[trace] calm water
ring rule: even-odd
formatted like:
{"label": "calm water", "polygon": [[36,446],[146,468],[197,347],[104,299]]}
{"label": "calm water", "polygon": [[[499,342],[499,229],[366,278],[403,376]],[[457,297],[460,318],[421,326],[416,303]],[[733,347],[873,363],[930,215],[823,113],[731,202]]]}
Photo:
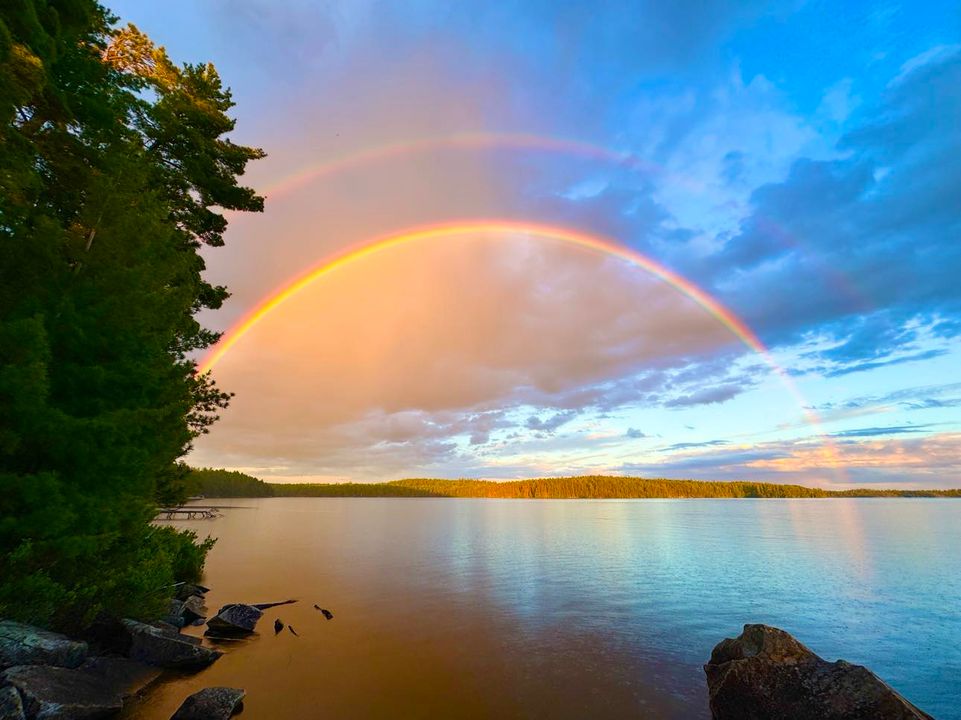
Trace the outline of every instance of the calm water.
{"label": "calm water", "polygon": [[[961,717],[961,501],[923,499],[547,501],[421,499],[278,499],[221,501],[232,506],[220,520],[176,523],[221,538],[208,560],[209,605],[300,598],[299,604],[267,610],[255,638],[226,647],[227,654],[205,672],[163,683],[127,717],[167,719],[187,694],[209,685],[230,685],[247,689],[245,717],[278,720],[313,718],[513,718],[707,718],[706,688],[701,665],[721,638],[736,635],[745,622],[764,622],[785,628],[822,656],[866,664],[915,703],[942,720]],[[300,636],[272,633],[275,616],[294,626]],[[329,623],[313,607],[314,602],[335,612]]]}

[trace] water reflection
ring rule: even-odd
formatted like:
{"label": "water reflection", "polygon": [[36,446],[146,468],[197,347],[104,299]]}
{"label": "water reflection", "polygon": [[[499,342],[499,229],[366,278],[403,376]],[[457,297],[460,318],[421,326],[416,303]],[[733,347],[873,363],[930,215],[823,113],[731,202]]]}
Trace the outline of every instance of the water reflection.
{"label": "water reflection", "polygon": [[[955,679],[961,671],[961,580],[959,502],[926,500],[544,501],[412,499],[273,499],[252,501],[215,521],[180,523],[221,537],[209,560],[210,605],[300,597],[301,603],[268,611],[263,634],[231,652],[202,674],[168,683],[128,717],[167,718],[189,691],[220,683],[247,688],[249,717],[294,718],[315,717],[604,717],[707,718],[702,664],[719,638],[737,633],[743,622],[767,622],[787,628],[823,655],[865,663],[938,718],[961,718],[961,697]],[[301,637],[267,632],[277,616],[296,626]],[[332,608],[336,620],[326,623],[312,604]]]}

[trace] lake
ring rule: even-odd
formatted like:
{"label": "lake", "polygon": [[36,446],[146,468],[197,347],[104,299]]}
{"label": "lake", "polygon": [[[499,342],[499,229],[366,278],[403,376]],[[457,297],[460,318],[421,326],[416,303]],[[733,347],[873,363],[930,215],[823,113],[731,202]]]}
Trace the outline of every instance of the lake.
{"label": "lake", "polygon": [[[212,612],[227,602],[266,602],[298,597],[299,603],[267,610],[254,637],[225,647],[226,655],[202,673],[165,681],[124,717],[167,720],[188,694],[208,685],[228,685],[247,689],[244,717],[278,720],[313,718],[709,718],[702,665],[721,638],[738,635],[744,622],[763,622],[784,628],[823,657],[865,664],[915,704],[941,720],[961,719],[961,501],[924,499],[685,500],[502,500],[411,498],[273,498],[212,501],[229,507],[220,519],[174,523],[220,539],[207,560],[208,605]],[[278,617],[298,631],[274,636],[273,621]],[[335,614],[329,622],[312,606],[316,603]]]}

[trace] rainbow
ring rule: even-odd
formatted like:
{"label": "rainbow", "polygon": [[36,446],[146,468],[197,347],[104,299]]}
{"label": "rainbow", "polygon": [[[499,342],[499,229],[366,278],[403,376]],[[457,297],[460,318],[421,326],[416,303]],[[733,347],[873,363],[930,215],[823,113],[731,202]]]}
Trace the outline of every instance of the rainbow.
{"label": "rainbow", "polygon": [[265,188],[263,192],[268,196],[281,196],[297,191],[314,181],[370,164],[441,149],[468,150],[511,149],[563,154],[618,165],[646,174],[668,175],[675,182],[697,192],[705,192],[704,185],[670,171],[662,165],[650,162],[635,154],[616,151],[581,141],[522,133],[463,132],[443,136],[418,138],[390,143],[339,156],[304,168]]}
{"label": "rainbow", "polygon": [[[642,174],[663,177],[671,183],[698,194],[711,192],[707,185],[633,153],[614,150],[583,141],[517,132],[488,132],[474,131],[397,141],[344,154],[303,168],[266,187],[263,192],[268,198],[284,197],[306,187],[315,181],[328,178],[376,163],[439,150],[518,150],[558,154],[582,158],[620,167]],[[871,306],[869,300],[857,284],[818,254],[814,253],[779,223],[767,217],[760,217],[761,225],[788,248],[804,252],[806,256],[831,283],[849,298],[856,309],[863,310]]]}
{"label": "rainbow", "polygon": [[468,220],[427,226],[401,231],[348,247],[325,259],[300,275],[288,281],[272,292],[225,333],[219,342],[197,367],[201,375],[211,370],[241,338],[273,311],[313,283],[347,265],[398,246],[434,239],[483,234],[492,235],[517,235],[557,241],[623,260],[646,271],[691,299],[731,331],[733,335],[766,360],[770,366],[781,374],[786,375],[773,359],[768,349],[744,321],[695,284],[647,256],[600,236],[566,228],[512,220]]}
{"label": "rainbow", "polygon": [[647,272],[693,301],[722,324],[740,341],[764,360],[796,401],[806,421],[824,442],[829,459],[827,464],[844,480],[842,464],[832,439],[820,430],[821,420],[810,407],[788,373],[778,364],[762,341],[742,319],[694,283],[647,256],[604,237],[568,228],[506,219],[477,219],[445,223],[404,230],[353,245],[325,258],[306,271],[289,280],[273,291],[231,327],[198,365],[198,374],[209,373],[237,343],[259,323],[282,305],[315,282],[345,266],[399,246],[437,239],[479,235],[522,235],[526,237],[560,242],[624,261]]}

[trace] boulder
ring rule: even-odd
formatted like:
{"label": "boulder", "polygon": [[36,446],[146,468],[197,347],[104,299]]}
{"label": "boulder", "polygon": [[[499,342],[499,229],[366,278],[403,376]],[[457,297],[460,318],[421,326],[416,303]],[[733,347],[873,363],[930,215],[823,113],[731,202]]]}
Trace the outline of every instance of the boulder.
{"label": "boulder", "polygon": [[171,720],[226,720],[241,709],[245,694],[245,690],[225,687],[211,687],[199,691],[189,696],[172,717]]}
{"label": "boulder", "polygon": [[177,586],[176,594],[175,595],[176,599],[184,601],[191,596],[198,596],[203,597],[210,589],[199,584],[183,583]]}
{"label": "boulder", "polygon": [[61,667],[78,667],[87,656],[88,648],[86,643],[71,640],[63,635],[8,620],[1,620],[0,625],[0,670],[17,665],[49,665]]}
{"label": "boulder", "polygon": [[22,700],[26,716],[38,720],[91,720],[110,717],[118,713],[122,707],[122,698],[102,679],[77,669],[36,665],[10,667],[0,677],[4,683],[13,686],[18,692]]}
{"label": "boulder", "polygon": [[170,599],[167,613],[163,616],[162,621],[181,629],[187,623],[184,617],[185,602],[175,599]]}
{"label": "boulder", "polygon": [[13,686],[7,686],[0,689],[0,720],[25,720],[25,715],[22,701],[19,693]]}
{"label": "boulder", "polygon": [[197,595],[191,595],[184,601],[181,615],[186,625],[195,624],[202,624],[202,621],[206,619],[207,615],[207,609],[204,603],[204,597]]}
{"label": "boulder", "polygon": [[94,657],[88,659],[78,670],[101,680],[125,700],[138,694],[157,679],[162,674],[160,669],[135,660],[122,657]]}
{"label": "boulder", "polygon": [[124,620],[123,624],[129,634],[131,639],[128,657],[153,666],[168,669],[198,669],[208,666],[221,656],[222,652],[201,646],[198,638],[182,635],[132,620]]}
{"label": "boulder", "polygon": [[709,690],[710,707],[714,720],[768,720],[772,718],[790,718],[794,720],[932,720],[930,716],[911,704],[866,668],[839,660],[833,663],[825,661],[783,630],[760,624],[745,626],[740,637],[725,639],[714,648],[709,663],[704,666]]}
{"label": "boulder", "polygon": [[219,635],[249,634],[254,631],[256,625],[263,613],[260,609],[251,605],[237,603],[223,606],[216,615],[207,621],[208,633]]}
{"label": "boulder", "polygon": [[162,620],[158,620],[146,623],[159,630],[164,634],[169,636],[186,640],[191,640],[191,636],[181,635],[181,628],[180,628]]}

